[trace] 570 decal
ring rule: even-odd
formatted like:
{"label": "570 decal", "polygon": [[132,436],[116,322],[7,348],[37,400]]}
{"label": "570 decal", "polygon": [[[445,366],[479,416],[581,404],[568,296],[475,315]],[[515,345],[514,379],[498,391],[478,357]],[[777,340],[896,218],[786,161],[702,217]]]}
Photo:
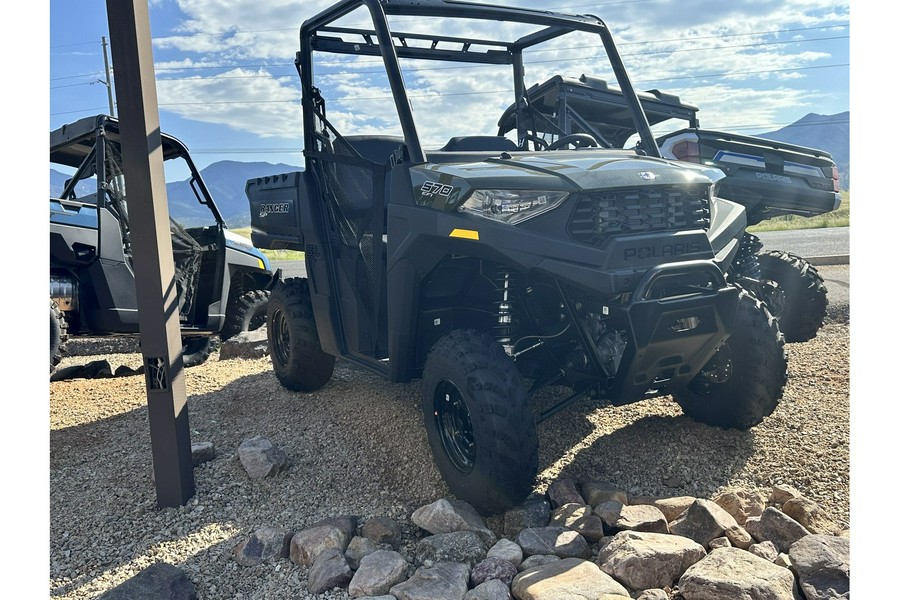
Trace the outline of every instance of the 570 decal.
{"label": "570 decal", "polygon": [[422,196],[429,197],[440,196],[449,197],[455,188],[455,187],[447,184],[443,184],[435,182],[426,181],[421,187],[421,192]]}

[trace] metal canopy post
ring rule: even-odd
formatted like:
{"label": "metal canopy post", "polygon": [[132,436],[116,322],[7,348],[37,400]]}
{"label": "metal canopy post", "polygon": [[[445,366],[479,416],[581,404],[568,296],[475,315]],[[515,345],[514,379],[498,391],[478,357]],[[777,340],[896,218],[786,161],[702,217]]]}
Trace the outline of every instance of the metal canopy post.
{"label": "metal canopy post", "polygon": [[154,72],[147,0],[106,0],[116,87],[124,170],[127,175],[127,195],[142,351],[144,360],[154,475],[159,507],[183,506],[195,493],[178,308],[163,161],[162,146]]}

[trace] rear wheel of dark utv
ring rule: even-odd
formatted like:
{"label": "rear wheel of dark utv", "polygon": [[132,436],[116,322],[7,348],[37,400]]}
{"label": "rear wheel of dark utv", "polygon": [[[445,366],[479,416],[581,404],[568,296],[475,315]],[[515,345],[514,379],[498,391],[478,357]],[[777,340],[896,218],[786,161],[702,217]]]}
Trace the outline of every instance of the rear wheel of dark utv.
{"label": "rear wheel of dark utv", "polygon": [[226,322],[220,333],[220,339],[227,340],[245,331],[251,331],[261,328],[266,322],[266,316],[270,294],[269,290],[251,290],[232,300],[226,313]]}
{"label": "rear wheel of dark utv", "polygon": [[812,339],[823,325],[827,307],[827,292],[823,279],[808,261],[796,255],[782,251],[768,251],[760,254],[758,258],[761,272],[761,279],[775,281],[783,293],[781,312],[777,316],[781,330],[787,342],[802,342]]}
{"label": "rear wheel of dark utv", "polygon": [[747,429],[759,423],[775,409],[782,396],[787,376],[787,361],[783,338],[774,319],[759,299],[741,290],[731,335],[712,358],[686,387],[673,391],[673,395],[687,416],[708,424],[725,428]]}
{"label": "rear wheel of dark utv", "polygon": [[455,331],[440,339],[429,353],[423,373],[423,407],[424,423],[436,465],[454,496],[472,505],[483,514],[495,514],[518,504],[532,491],[538,467],[538,441],[534,417],[527,400],[524,385],[513,361],[490,336],[473,331]]}
{"label": "rear wheel of dark utv", "polygon": [[279,283],[272,292],[268,301],[267,322],[268,345],[274,371],[282,386],[294,391],[310,392],[322,387],[331,379],[336,358],[324,352],[321,347],[314,319],[307,278],[290,278]]}
{"label": "rear wheel of dark utv", "polygon": [[65,345],[67,338],[67,324],[64,316],[62,312],[55,301],[51,299],[50,302],[50,374],[52,375],[58,365],[61,361],[62,355],[65,351]]}
{"label": "rear wheel of dark utv", "polygon": [[201,365],[208,359],[212,352],[212,338],[209,336],[202,337],[182,338],[183,345],[182,350],[183,361],[185,368],[189,368]]}

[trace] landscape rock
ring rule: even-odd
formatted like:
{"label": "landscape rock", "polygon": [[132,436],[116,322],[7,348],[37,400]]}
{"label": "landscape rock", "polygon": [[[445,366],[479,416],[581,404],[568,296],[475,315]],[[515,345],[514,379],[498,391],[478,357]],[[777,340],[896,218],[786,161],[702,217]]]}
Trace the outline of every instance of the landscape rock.
{"label": "landscape rock", "polygon": [[550,504],[547,500],[531,498],[526,500],[521,504],[508,510],[504,513],[503,520],[503,535],[511,539],[515,538],[523,529],[544,527],[548,525],[551,515],[551,508]]}
{"label": "landscape rock", "polygon": [[489,557],[474,566],[470,574],[470,586],[476,587],[486,581],[495,579],[501,581],[508,587],[518,572],[516,566],[504,559],[493,557]]}
{"label": "landscape rock", "polygon": [[513,596],[518,600],[553,600],[568,599],[599,600],[606,595],[622,595],[626,600],[630,598],[627,589],[592,562],[576,558],[568,558],[526,569],[516,576],[511,587]]}
{"label": "landscape rock", "polygon": [[240,359],[255,359],[264,357],[268,355],[268,341],[266,328],[264,326],[257,329],[249,331],[244,331],[222,342],[219,351],[219,360]]}
{"label": "landscape rock", "polygon": [[474,508],[465,501],[459,500],[440,499],[414,511],[411,519],[416,525],[432,534],[442,534],[463,531],[471,531],[477,533],[488,547],[492,546],[497,540],[496,536],[485,524],[482,518]]}
{"label": "landscape rock", "polygon": [[75,379],[90,379],[109,378],[114,377],[110,364],[107,360],[96,360],[83,365],[76,365],[60,368],[50,375],[50,381],[52,382]]}
{"label": "landscape rock", "polygon": [[664,514],[657,507],[650,505],[625,505],[616,501],[608,501],[598,505],[594,510],[594,514],[599,517],[609,530],[613,533],[625,530],[659,533],[669,533],[669,526]]}
{"label": "landscape rock", "polygon": [[794,577],[790,570],[775,565],[746,551],[735,548],[720,548],[709,553],[707,557],[688,568],[678,581],[678,588],[684,600],[802,600],[796,592]]}
{"label": "landscape rock", "polygon": [[668,600],[669,596],[664,589],[657,589],[650,589],[642,591],[637,597],[636,600]]}
{"label": "landscape rock", "polygon": [[331,548],[318,555],[309,571],[307,587],[308,592],[312,594],[320,594],[336,587],[340,588],[348,585],[353,577],[353,573],[341,551],[335,548]]}
{"label": "landscape rock", "polygon": [[724,537],[715,538],[709,542],[708,547],[711,550],[718,548],[728,547],[732,547],[731,543],[727,537],[723,536]]}
{"label": "landscape rock", "polygon": [[553,508],[557,508],[565,504],[573,503],[582,505],[587,504],[579,491],[575,480],[568,478],[555,480],[548,486],[547,495]]}
{"label": "landscape rock", "polygon": [[604,535],[604,528],[602,519],[592,513],[592,508],[587,505],[569,503],[559,507],[552,513],[549,525],[566,527],[583,535],[588,542],[598,542]]}
{"label": "landscape rock", "polygon": [[807,529],[793,519],[774,507],[768,507],[761,516],[748,518],[745,527],[749,534],[757,541],[771,541],[780,552],[789,552],[792,544],[810,533]]}
{"label": "landscape rock", "polygon": [[362,558],[379,550],[391,549],[391,546],[387,544],[379,544],[369,538],[358,536],[354,536],[351,540],[344,554],[348,562],[352,569],[357,570]]}
{"label": "landscape rock", "polygon": [[687,510],[670,524],[669,529],[670,533],[687,537],[706,547],[712,539],[722,536],[729,528],[738,526],[733,516],[712,501],[703,499],[696,499]]}
{"label": "landscape rock", "polygon": [[590,554],[590,547],[582,535],[566,528],[549,526],[540,528],[530,528],[522,530],[516,538],[516,542],[522,549],[525,557],[537,554],[552,554],[562,558],[588,558]]}
{"label": "landscape rock", "polygon": [[131,578],[101,594],[97,600],[199,600],[195,587],[183,570],[167,563],[158,562],[147,567]]}
{"label": "landscape rock", "polygon": [[363,596],[375,596],[389,593],[392,587],[406,580],[408,576],[408,564],[401,554],[392,550],[379,550],[364,557],[360,562],[359,566],[349,583],[348,592],[353,599]]}
{"label": "landscape rock", "polygon": [[754,542],[752,537],[741,525],[734,525],[726,529],[724,533],[726,538],[728,539],[732,546],[742,549],[748,549]]}
{"label": "landscape rock", "polygon": [[673,521],[692,505],[696,498],[692,496],[677,496],[679,497],[659,498],[652,498],[638,497],[630,498],[628,504],[633,505],[650,505],[656,507],[663,513],[666,518],[667,522]]}
{"label": "landscape rock", "polygon": [[212,442],[199,442],[191,444],[192,463],[194,467],[212,460],[216,457],[216,453],[214,445]]}
{"label": "landscape rock", "polygon": [[238,455],[241,463],[247,473],[252,479],[256,479],[276,476],[288,467],[288,458],[284,452],[267,439],[261,436],[256,436],[245,440],[238,446]]}
{"label": "landscape rock", "polygon": [[388,517],[374,517],[366,521],[362,526],[360,530],[360,535],[373,541],[378,544],[389,544],[394,550],[398,549],[402,541],[402,529],[399,523]]}
{"label": "landscape rock", "polygon": [[521,572],[530,568],[561,560],[558,556],[552,555],[545,555],[537,554],[525,558],[518,567],[518,571]]}
{"label": "landscape rock", "polygon": [[482,583],[466,593],[463,600],[511,600],[510,586],[497,579],[491,579]]}
{"label": "landscape rock", "polygon": [[791,569],[793,570],[793,565],[788,554],[784,553],[780,553],[774,562],[776,565]]}
{"label": "landscape rock", "polygon": [[838,536],[814,534],[802,538],[790,547],[789,559],[797,575],[800,587],[807,600],[849,599],[850,579],[850,539]]}
{"label": "landscape rock", "polygon": [[811,500],[802,497],[792,499],[785,502],[782,506],[781,511],[799,523],[808,530],[811,534],[834,535],[839,532],[838,526],[828,519],[818,504]]}
{"label": "landscape rock", "polygon": [[487,552],[487,547],[480,536],[475,531],[458,531],[451,533],[443,533],[425,537],[416,545],[416,565],[422,565],[429,561],[433,563],[443,562],[456,563],[464,563],[471,566],[485,559]]}
{"label": "landscape rock", "polygon": [[588,480],[582,484],[581,494],[588,505],[595,507],[604,502],[612,500],[617,501],[623,504],[629,504],[627,493],[615,486],[606,482],[592,480]]}
{"label": "landscape rock", "polygon": [[786,502],[793,499],[803,497],[802,493],[794,487],[786,484],[776,484],[772,489],[768,499],[769,505],[779,508]]}
{"label": "landscape rock", "polygon": [[470,569],[468,565],[459,563],[443,562],[430,567],[419,567],[411,578],[392,587],[389,593],[399,600],[462,600],[468,590],[468,584]]}
{"label": "landscape rock", "polygon": [[358,522],[358,517],[354,515],[339,515],[341,516],[330,517],[320,520],[309,527],[330,526],[337,528],[345,537],[349,542],[356,534]]}
{"label": "landscape rock", "polygon": [[518,568],[523,560],[523,552],[520,546],[513,541],[502,538],[487,551],[487,558],[500,558],[508,561]]}
{"label": "landscape rock", "polygon": [[774,563],[780,553],[771,541],[765,541],[749,546],[748,551],[759,557]]}
{"label": "landscape rock", "polygon": [[597,561],[602,570],[630,588],[638,590],[671,586],[688,568],[706,556],[706,551],[700,544],[688,538],[668,534],[624,531],[617,534],[613,539],[600,553]]}
{"label": "landscape rock", "polygon": [[743,526],[747,518],[761,515],[766,506],[766,496],[761,492],[742,489],[725,492],[715,497],[713,501],[731,515],[739,525]]}
{"label": "landscape rock", "polygon": [[279,528],[263,527],[252,532],[248,537],[233,548],[232,553],[237,563],[243,566],[254,566],[272,558],[288,558],[290,549],[290,544],[293,533],[287,529]]}
{"label": "landscape rock", "polygon": [[331,549],[336,549],[343,553],[347,548],[351,539],[343,529],[333,525],[316,525],[298,532],[292,537],[290,545],[290,558],[293,563],[303,566],[312,566],[319,554]]}

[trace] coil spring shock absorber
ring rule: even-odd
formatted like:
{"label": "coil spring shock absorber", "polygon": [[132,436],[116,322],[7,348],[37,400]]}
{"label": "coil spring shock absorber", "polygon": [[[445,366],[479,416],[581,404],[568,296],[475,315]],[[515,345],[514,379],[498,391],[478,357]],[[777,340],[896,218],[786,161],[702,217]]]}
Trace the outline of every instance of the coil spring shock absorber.
{"label": "coil spring shock absorber", "polygon": [[495,326],[496,340],[504,349],[508,355],[513,356],[513,303],[512,299],[513,273],[501,267],[498,271],[496,280],[497,288],[500,294],[500,299],[497,303],[497,325]]}
{"label": "coil spring shock absorber", "polygon": [[763,245],[757,236],[745,232],[741,240],[737,254],[733,262],[732,267],[733,273],[736,275],[756,280],[760,279],[761,273],[758,258],[758,253]]}

